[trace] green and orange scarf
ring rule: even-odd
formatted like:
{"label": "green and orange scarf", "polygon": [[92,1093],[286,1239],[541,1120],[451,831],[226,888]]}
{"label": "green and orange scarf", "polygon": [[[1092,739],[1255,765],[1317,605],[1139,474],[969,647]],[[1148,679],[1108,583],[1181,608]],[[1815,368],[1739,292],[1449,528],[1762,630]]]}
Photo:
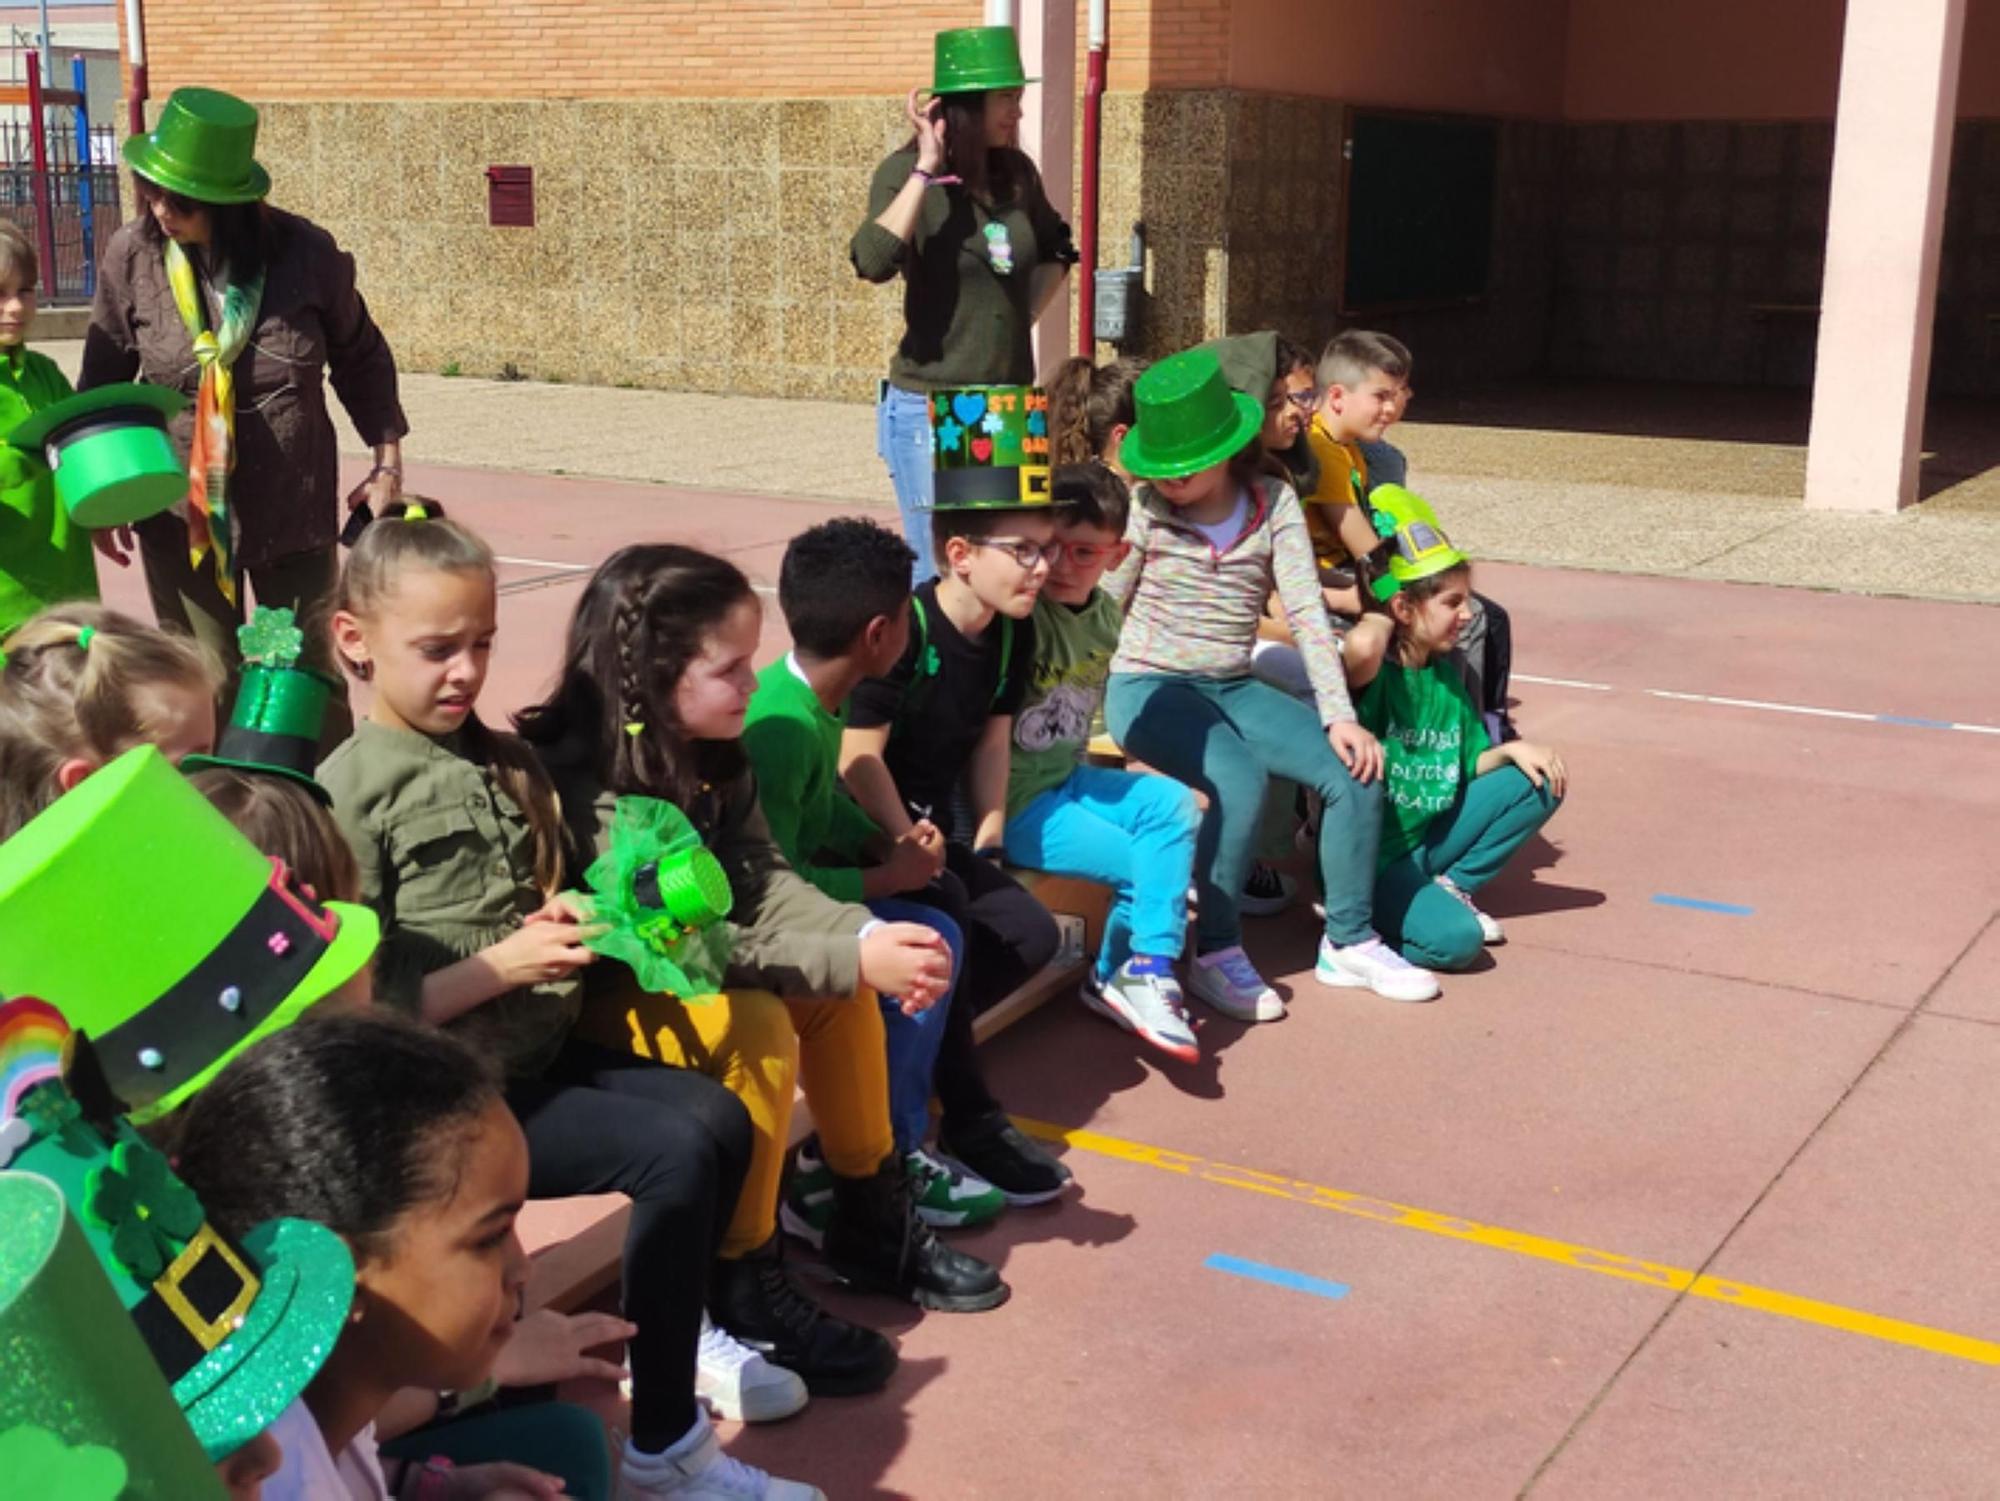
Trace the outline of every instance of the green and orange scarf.
{"label": "green and orange scarf", "polygon": [[235,520],[229,498],[229,483],[235,456],[235,410],[232,368],[256,325],[264,283],[262,271],[246,285],[228,283],[224,267],[218,277],[223,289],[223,313],[220,331],[211,331],[194,265],[180,245],[169,239],[164,248],[165,267],[177,307],[192,343],[200,371],[189,465],[190,475],[187,516],[191,561],[197,568],[212,550],[217,580],[224,598],[236,603]]}

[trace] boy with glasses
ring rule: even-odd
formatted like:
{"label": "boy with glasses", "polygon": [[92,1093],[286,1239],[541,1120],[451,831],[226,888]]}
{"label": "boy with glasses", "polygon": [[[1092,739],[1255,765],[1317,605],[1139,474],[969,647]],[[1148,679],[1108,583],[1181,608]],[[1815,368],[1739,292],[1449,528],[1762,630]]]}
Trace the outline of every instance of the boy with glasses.
{"label": "boy with glasses", "polygon": [[840,772],[859,807],[893,844],[929,820],[946,834],[942,868],[928,885],[904,896],[945,913],[965,936],[966,962],[939,1048],[933,1079],[942,1110],[937,1140],[942,1154],[1002,1192],[1011,1204],[1034,1204],[1059,1196],[1072,1176],[1065,1166],[1014,1127],[987,1087],[974,1052],[972,1021],[1049,963],[1061,943],[1052,914],[1001,869],[1013,719],[1025,700],[1035,649],[1034,609],[1050,569],[1056,524],[1050,507],[1046,400],[1037,389],[1019,387],[979,387],[930,393],[934,462],[933,541],[941,576],[920,586],[912,598],[908,643],[890,671],[854,688],[841,747]]}
{"label": "boy with glasses", "polygon": [[1130,501],[1124,482],[1104,465],[1094,462],[1058,469],[1051,482],[1057,517],[1048,580],[1034,609],[1035,645],[1026,699],[1014,720],[1005,847],[1015,865],[1101,883],[1114,893],[1096,966],[1081,987],[1084,1002],[1169,1057],[1192,1063],[1200,1056],[1173,967],[1185,944],[1187,900],[1202,812],[1193,793],[1177,780],[1085,765],[1082,758],[1101,708],[1123,617],[1119,605],[1097,586],[1104,573],[1123,559]]}

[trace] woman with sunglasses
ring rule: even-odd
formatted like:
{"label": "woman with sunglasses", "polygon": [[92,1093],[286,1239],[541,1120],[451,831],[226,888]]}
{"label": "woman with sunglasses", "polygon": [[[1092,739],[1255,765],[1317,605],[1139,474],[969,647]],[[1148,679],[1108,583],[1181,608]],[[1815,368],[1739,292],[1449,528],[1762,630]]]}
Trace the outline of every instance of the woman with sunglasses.
{"label": "woman with sunglasses", "polygon": [[852,236],[849,255],[859,276],[876,284],[903,277],[905,327],[878,402],[877,443],[894,483],[905,538],[915,554],[914,583],[921,584],[936,573],[929,515],[932,502],[931,393],[969,385],[1032,385],[1036,374],[1030,334],[1077,258],[1068,224],[1048,200],[1035,164],[1018,146],[1025,77],[1014,28],[990,25],[937,33],[933,88],[910,92],[907,108],[913,138],[881,162],[871,182],[867,218]]}
{"label": "woman with sunglasses", "polygon": [[[190,465],[190,489],[183,504],[136,527],[149,591],[158,620],[190,631],[233,671],[239,662],[236,629],[243,619],[245,577],[261,604],[292,607],[309,626],[306,659],[338,680],[324,632],[313,628],[337,585],[340,517],[337,440],[324,392],[327,378],[374,457],[368,477],[346,497],[348,509],[385,506],[400,495],[403,417],[393,356],[356,286],[354,262],[324,229],[265,203],[270,175],[253,157],[259,115],[248,103],[219,91],[188,87],[171,95],[152,133],[125,141],[123,158],[133,172],[139,213],[112,236],[102,256],[79,389],[136,379],[182,391],[191,402],[171,428]],[[352,727],[343,686],[327,717],[324,745],[336,744]],[[120,566],[128,564],[129,533],[97,533],[100,551]]]}

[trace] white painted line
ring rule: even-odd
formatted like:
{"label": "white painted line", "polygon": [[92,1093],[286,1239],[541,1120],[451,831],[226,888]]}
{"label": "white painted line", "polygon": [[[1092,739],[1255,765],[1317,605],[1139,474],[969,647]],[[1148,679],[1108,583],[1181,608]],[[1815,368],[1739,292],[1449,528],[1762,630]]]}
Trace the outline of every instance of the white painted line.
{"label": "white painted line", "polygon": [[1614,692],[1612,685],[1587,681],[1548,677],[1543,677],[1519,673],[1514,673],[1511,680],[1539,685],[1559,687],[1594,692]]}
{"label": "white painted line", "polygon": [[592,572],[597,565],[590,563],[578,563],[574,561],[559,561],[503,555],[495,555],[495,561],[499,563],[543,568],[569,572]]}
{"label": "white painted line", "polygon": [[1715,705],[1852,721],[1875,722],[1876,714],[1799,705],[1652,689],[1646,689],[1647,695],[1672,701],[1706,703]]}

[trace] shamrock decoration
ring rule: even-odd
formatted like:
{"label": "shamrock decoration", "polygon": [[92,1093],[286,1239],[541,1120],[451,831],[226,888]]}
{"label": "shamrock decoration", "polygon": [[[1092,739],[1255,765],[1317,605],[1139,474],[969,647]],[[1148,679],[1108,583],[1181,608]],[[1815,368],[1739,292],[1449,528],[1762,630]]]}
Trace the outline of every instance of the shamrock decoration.
{"label": "shamrock decoration", "polygon": [[238,638],[243,661],[273,668],[288,668],[294,666],[303,650],[304,634],[296,625],[293,610],[287,607],[273,608],[259,606],[254,610],[250,620],[238,629]]}
{"label": "shamrock decoration", "polygon": [[964,430],[955,420],[948,419],[937,428],[937,436],[939,447],[946,452],[957,452]]}
{"label": "shamrock decoration", "polygon": [[981,428],[990,435],[998,436],[1004,429],[1007,423],[998,411],[989,410],[980,423]]}
{"label": "shamrock decoration", "polygon": [[1397,526],[1396,519],[1385,511],[1369,508],[1369,516],[1377,535],[1386,540],[1396,536]]}
{"label": "shamrock decoration", "polygon": [[84,1131],[81,1106],[63,1086],[51,1081],[34,1086],[19,1102],[19,1117],[26,1120],[37,1136],[62,1143],[83,1153],[94,1149],[87,1141],[79,1141],[74,1133]]}
{"label": "shamrock decoration", "polygon": [[0,1472],[10,1477],[10,1486],[19,1487],[17,1494],[62,1498],[66,1501],[117,1501],[126,1488],[129,1473],[124,1459],[113,1449],[91,1444],[68,1446],[55,1434],[37,1425],[23,1424],[0,1433]]}
{"label": "shamrock decoration", "polygon": [[184,1243],[200,1230],[205,1215],[197,1196],[176,1177],[163,1154],[136,1137],[126,1137],[113,1147],[109,1165],[94,1167],[86,1174],[84,1210],[93,1222],[112,1231],[112,1253],[141,1283],[156,1282]]}

